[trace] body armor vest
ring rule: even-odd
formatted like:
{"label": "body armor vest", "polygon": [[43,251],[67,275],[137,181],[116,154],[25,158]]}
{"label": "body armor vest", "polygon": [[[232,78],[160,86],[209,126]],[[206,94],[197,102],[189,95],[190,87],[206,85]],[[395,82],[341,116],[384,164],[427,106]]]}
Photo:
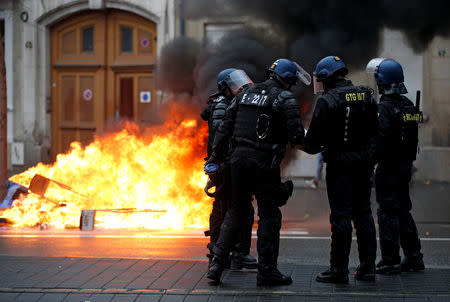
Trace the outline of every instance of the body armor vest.
{"label": "body armor vest", "polygon": [[371,117],[376,109],[371,96],[371,91],[365,87],[355,86],[347,86],[331,89],[321,97],[327,101],[329,108],[328,118],[332,126],[328,135],[326,148],[330,151],[346,152],[355,151],[360,151],[366,149],[369,143],[371,128],[378,126],[376,125],[368,125],[368,121],[374,120]]}
{"label": "body armor vest", "polygon": [[255,85],[247,90],[237,98],[237,104],[238,108],[233,136],[237,143],[246,144],[258,149],[266,150],[273,149],[275,145],[281,143],[280,136],[283,136],[285,132],[280,131],[279,117],[273,106],[278,96],[283,89],[269,85],[265,83],[261,83]]}

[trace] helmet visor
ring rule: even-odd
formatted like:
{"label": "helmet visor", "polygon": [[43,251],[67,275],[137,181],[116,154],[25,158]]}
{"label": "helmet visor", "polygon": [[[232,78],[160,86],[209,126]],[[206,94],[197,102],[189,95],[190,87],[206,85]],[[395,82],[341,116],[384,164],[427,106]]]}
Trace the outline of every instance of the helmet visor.
{"label": "helmet visor", "polygon": [[323,92],[324,91],[323,84],[323,83],[318,81],[317,77],[314,73],[313,78],[313,82],[314,94],[316,95]]}
{"label": "helmet visor", "polygon": [[225,81],[228,86],[233,94],[234,95],[236,95],[242,91],[245,87],[246,86],[252,86],[253,82],[243,70],[235,70],[226,77],[224,81]]}
{"label": "helmet visor", "polygon": [[368,63],[366,67],[366,72],[369,73],[373,74],[377,72],[378,70],[379,65],[385,60],[387,59],[383,58],[372,58]]}
{"label": "helmet visor", "polygon": [[311,84],[311,78],[310,74],[303,69],[298,63],[294,62],[297,67],[297,69],[296,76],[299,81],[308,86],[309,85]]}

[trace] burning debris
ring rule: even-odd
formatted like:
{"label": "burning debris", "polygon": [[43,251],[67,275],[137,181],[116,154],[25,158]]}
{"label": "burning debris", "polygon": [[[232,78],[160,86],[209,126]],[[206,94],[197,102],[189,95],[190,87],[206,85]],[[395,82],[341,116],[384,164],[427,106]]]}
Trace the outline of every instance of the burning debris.
{"label": "burning debris", "polygon": [[7,180],[6,185],[7,193],[4,199],[0,205],[0,210],[8,208],[13,206],[13,202],[20,197],[20,194],[28,194],[28,189],[25,187],[11,181]]}
{"label": "burning debris", "polygon": [[95,226],[102,228],[120,228],[171,229],[202,228],[207,225],[211,206],[209,198],[203,194],[203,188],[206,178],[202,170],[205,149],[206,125],[200,124],[195,119],[187,119],[179,114],[189,110],[175,105],[170,113],[171,118],[162,125],[144,128],[132,123],[126,123],[122,130],[97,137],[93,142],[84,148],[77,142],[73,142],[68,153],[58,155],[56,162],[50,166],[41,163],[25,172],[12,177],[10,181],[29,189],[30,193],[22,199],[15,199],[13,207],[1,211],[0,216],[12,222],[14,227],[33,227],[45,224],[53,228],[78,228],[80,223],[80,215],[83,210],[91,209],[96,211]]}

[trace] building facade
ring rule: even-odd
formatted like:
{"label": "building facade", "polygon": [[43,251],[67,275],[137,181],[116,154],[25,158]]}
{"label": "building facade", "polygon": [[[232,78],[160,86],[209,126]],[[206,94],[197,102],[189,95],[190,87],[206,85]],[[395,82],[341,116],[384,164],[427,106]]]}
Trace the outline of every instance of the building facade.
{"label": "building facade", "polygon": [[102,131],[109,121],[124,117],[135,121],[145,121],[149,111],[156,110],[158,96],[154,86],[153,73],[160,47],[175,36],[175,17],[174,0],[147,1],[131,0],[31,0],[11,1],[1,0],[0,5],[0,18],[3,22],[7,76],[8,124],[7,129],[9,170],[22,170],[41,161],[51,162],[58,153],[66,151],[71,141],[89,142],[96,131]]}

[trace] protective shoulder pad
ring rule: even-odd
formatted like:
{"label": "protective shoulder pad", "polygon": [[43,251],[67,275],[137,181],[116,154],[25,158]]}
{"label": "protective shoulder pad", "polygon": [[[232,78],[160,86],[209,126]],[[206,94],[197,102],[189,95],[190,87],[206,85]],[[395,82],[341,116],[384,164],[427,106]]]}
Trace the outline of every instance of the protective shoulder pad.
{"label": "protective shoulder pad", "polygon": [[225,110],[227,109],[229,104],[227,103],[229,102],[224,101],[216,103],[216,107],[215,105],[214,110]]}
{"label": "protective shoulder pad", "polygon": [[283,90],[280,94],[280,98],[285,99],[295,98],[292,92],[287,90]]}
{"label": "protective shoulder pad", "polygon": [[404,105],[405,104],[407,106],[414,106],[415,108],[415,105],[410,99],[403,95],[401,95],[401,97]]}
{"label": "protective shoulder pad", "polygon": [[341,92],[341,89],[337,88],[335,88],[328,91],[321,96],[322,99],[327,103],[329,108],[331,109],[339,106],[339,92]]}
{"label": "protective shoulder pad", "polygon": [[218,103],[224,100],[225,98],[225,97],[221,95],[222,96],[219,96],[213,100],[214,103]]}
{"label": "protective shoulder pad", "polygon": [[244,92],[249,93],[260,93],[262,91],[267,91],[269,87],[268,86],[267,84],[263,82],[264,83],[258,83],[252,86],[251,86],[244,90]]}
{"label": "protective shoulder pad", "polygon": [[369,87],[363,86],[359,85],[361,86],[356,86],[357,88],[366,92],[367,93],[368,93],[373,96],[375,92],[374,91],[373,89]]}

